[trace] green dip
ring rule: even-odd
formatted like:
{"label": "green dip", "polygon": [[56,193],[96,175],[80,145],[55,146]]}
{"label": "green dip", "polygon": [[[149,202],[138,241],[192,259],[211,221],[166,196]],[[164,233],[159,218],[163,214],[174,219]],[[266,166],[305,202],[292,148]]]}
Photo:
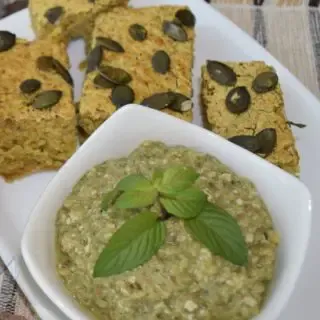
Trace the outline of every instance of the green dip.
{"label": "green dip", "polygon": [[[278,237],[274,230],[271,218],[253,183],[236,175],[213,157],[182,147],[169,147],[159,142],[145,142],[126,158],[109,160],[87,172],[75,186],[58,213],[56,223],[57,255],[57,271],[68,291],[84,308],[90,311],[93,319],[114,320],[183,320],[248,320],[258,314],[266,294],[269,282],[273,277]],[[96,260],[112,235],[137,210],[122,210],[111,208],[102,213],[100,207],[102,195],[113,189],[120,179],[132,173],[140,173],[150,179],[155,168],[164,168],[174,164],[181,164],[191,166],[201,175],[195,184],[206,193],[210,201],[225,209],[236,218],[244,234],[249,251],[249,263],[247,267],[236,266],[221,257],[215,256],[201,244],[192,239],[183,226],[183,221],[172,218],[167,221],[167,235],[165,243],[151,260],[134,270],[105,278],[93,278],[92,273]]]}

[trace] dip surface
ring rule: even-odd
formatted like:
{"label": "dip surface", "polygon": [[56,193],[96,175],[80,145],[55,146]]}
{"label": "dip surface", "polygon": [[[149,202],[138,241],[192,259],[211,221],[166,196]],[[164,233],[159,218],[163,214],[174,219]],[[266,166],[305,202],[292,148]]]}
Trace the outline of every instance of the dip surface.
{"label": "dip surface", "polygon": [[[258,314],[266,294],[269,282],[273,276],[278,237],[273,228],[271,217],[253,184],[246,179],[239,177],[213,157],[199,153],[184,147],[170,147],[158,142],[145,142],[126,158],[107,161],[87,172],[75,186],[58,213],[56,223],[57,257],[57,272],[70,293],[82,306],[93,314],[93,318],[108,320],[185,320],[248,320]],[[173,218],[166,221],[167,234],[165,243],[151,260],[134,270],[105,278],[93,278],[92,273],[97,258],[115,231],[138,210],[122,210],[111,208],[106,212],[101,212],[100,205],[103,194],[113,189],[120,179],[132,173],[140,173],[150,179],[155,168],[165,168],[174,164],[181,164],[193,167],[201,175],[195,184],[208,195],[208,200],[223,208],[236,218],[244,235],[249,251],[249,266],[243,267],[234,265],[223,258],[214,255],[201,244],[194,240],[184,229],[183,221]]]}

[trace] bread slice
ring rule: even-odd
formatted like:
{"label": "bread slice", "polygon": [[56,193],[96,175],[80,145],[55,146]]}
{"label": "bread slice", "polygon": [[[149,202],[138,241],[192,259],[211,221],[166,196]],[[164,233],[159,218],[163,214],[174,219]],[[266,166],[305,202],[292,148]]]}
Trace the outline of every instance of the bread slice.
{"label": "bread slice", "polygon": [[29,9],[31,17],[32,25],[37,37],[43,37],[54,31],[55,36],[67,41],[73,38],[84,37],[88,42],[90,39],[95,19],[98,13],[109,10],[114,7],[119,6],[126,6],[129,0],[47,0],[29,0]]}
{"label": "bread slice", "polygon": [[[186,42],[175,41],[162,31],[164,21],[172,21],[177,11],[186,7],[174,6],[158,6],[160,7],[134,8],[116,8],[110,12],[100,14],[96,20],[93,34],[92,49],[97,46],[97,37],[103,37],[111,39],[119,43],[123,48],[125,52],[114,52],[107,50],[103,50],[103,58],[100,65],[108,64],[110,66],[123,69],[131,75],[132,79],[128,84],[134,92],[134,103],[140,103],[146,98],[157,93],[172,91],[180,93],[190,98],[192,94],[192,70],[193,64],[194,28],[183,26],[188,38]],[[111,98],[112,88],[100,89],[95,86],[93,82],[99,71],[95,70],[89,73],[85,81],[80,104],[80,125],[89,135],[116,110],[116,106],[112,103]],[[158,51],[165,51],[170,58],[170,70],[164,74],[159,73],[154,70],[152,64],[152,57]],[[147,30],[147,38],[143,41],[135,41],[129,33],[129,27],[135,24],[139,24]],[[184,112],[177,112],[167,108],[162,111],[188,121],[192,121],[192,110]]]}
{"label": "bread slice", "polygon": [[[53,44],[51,39],[29,42],[19,39],[14,46],[7,51],[0,52],[1,63],[0,68],[0,175],[9,181],[33,172],[49,169],[55,169],[60,167],[73,153],[76,149],[77,144],[76,127],[76,116],[73,102],[72,86],[57,73],[53,70],[41,71],[37,66],[37,58],[44,56],[55,57],[65,68],[69,67],[65,44],[59,43]],[[49,108],[37,109],[32,105],[36,96],[48,90],[60,90],[62,94],[59,102]],[[40,81],[41,87],[33,93],[26,93],[20,89],[22,82],[29,79],[34,79]]]}
{"label": "bread slice", "polygon": [[[233,86],[226,86],[220,84],[211,78],[206,65],[202,66],[202,76],[201,95],[205,118],[210,129],[216,133],[226,138],[230,138],[239,135],[254,135],[266,128],[275,128],[277,136],[277,143],[273,152],[266,157],[266,159],[283,169],[294,174],[299,174],[299,156],[295,144],[295,140],[291,131],[288,125],[285,113],[283,96],[279,83],[273,90],[263,93],[256,93],[252,88],[252,84],[257,75],[266,71],[272,71],[273,69],[261,61],[253,61],[249,62],[223,62],[235,72],[236,76],[236,84]],[[239,114],[234,114],[227,109],[225,101],[228,93],[236,86],[242,86],[246,87],[251,97],[251,103],[248,110]]]}

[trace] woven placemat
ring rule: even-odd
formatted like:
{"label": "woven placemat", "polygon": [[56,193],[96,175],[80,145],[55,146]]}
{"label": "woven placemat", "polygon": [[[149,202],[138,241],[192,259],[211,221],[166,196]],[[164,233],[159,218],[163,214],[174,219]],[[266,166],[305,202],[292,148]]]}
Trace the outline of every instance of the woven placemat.
{"label": "woven placemat", "polygon": [[[251,35],[263,46],[268,50],[285,66],[303,82],[314,94],[320,98],[320,11],[318,7],[319,0],[311,0],[307,1],[301,0],[256,0],[252,1],[242,0],[212,0],[211,4],[245,31]],[[0,258],[0,320],[32,320],[37,319],[26,299],[10,274],[5,267]]]}

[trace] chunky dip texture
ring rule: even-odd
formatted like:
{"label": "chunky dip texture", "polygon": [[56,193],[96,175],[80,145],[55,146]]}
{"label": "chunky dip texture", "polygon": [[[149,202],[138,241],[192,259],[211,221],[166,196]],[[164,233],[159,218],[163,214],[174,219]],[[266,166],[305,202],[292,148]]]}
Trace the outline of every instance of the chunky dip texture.
{"label": "chunky dip texture", "polygon": [[[266,294],[268,283],[273,276],[278,236],[274,230],[271,218],[264,204],[252,183],[236,175],[213,157],[182,147],[169,147],[159,142],[145,142],[126,158],[107,161],[86,173],[76,185],[58,213],[56,222],[57,242],[57,271],[71,295],[97,319],[112,320],[125,320],[129,319],[146,320],[160,319],[173,320],[248,320],[258,314]],[[117,275],[104,278],[93,278],[92,273],[97,258],[114,232],[126,221],[135,214],[138,210],[122,210],[111,208],[101,213],[100,205],[103,194],[113,189],[120,179],[131,173],[140,173],[150,178],[155,168],[165,168],[174,164],[181,164],[191,166],[201,175],[195,184],[208,195],[208,200],[227,210],[238,222],[245,237],[249,252],[249,264],[245,267],[237,266],[220,257],[214,255],[201,244],[194,240],[185,230],[182,221],[172,218],[167,221],[167,235],[165,243],[151,260],[136,269]]]}

